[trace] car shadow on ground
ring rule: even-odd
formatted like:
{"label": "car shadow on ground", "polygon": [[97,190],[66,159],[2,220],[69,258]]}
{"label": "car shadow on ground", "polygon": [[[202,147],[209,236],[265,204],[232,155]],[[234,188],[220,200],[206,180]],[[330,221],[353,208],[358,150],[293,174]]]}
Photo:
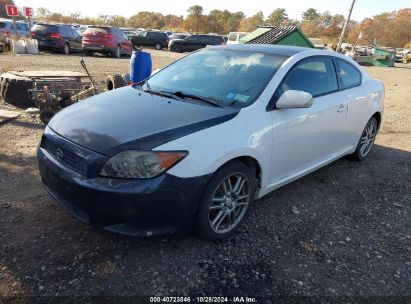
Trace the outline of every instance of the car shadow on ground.
{"label": "car shadow on ground", "polygon": [[[0,280],[0,290],[3,295],[103,295],[158,294],[165,290],[174,290],[174,294],[226,294],[275,295],[310,294],[320,296],[359,294],[404,294],[410,290],[406,280],[395,279],[391,273],[403,268],[408,255],[406,248],[411,246],[411,241],[408,237],[411,226],[407,213],[411,212],[409,203],[411,162],[411,152],[376,145],[366,161],[356,162],[343,158],[266,196],[252,205],[247,218],[237,233],[224,242],[207,242],[194,238],[141,240],[109,234],[76,221],[54,202],[45,192],[36,173],[35,157],[13,156],[8,157],[0,156],[0,171],[2,178],[8,177],[2,191],[0,209],[0,241],[1,245],[0,266],[4,275]],[[20,193],[25,186],[30,191]]]}

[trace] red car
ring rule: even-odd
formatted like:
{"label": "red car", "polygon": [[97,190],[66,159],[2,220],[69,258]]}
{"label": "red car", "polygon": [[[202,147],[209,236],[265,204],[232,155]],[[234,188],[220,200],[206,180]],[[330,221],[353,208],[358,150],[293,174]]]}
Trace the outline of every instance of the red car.
{"label": "red car", "polygon": [[114,27],[102,26],[90,26],[83,34],[82,42],[82,46],[84,53],[88,56],[92,56],[96,52],[101,53],[112,56],[119,59],[123,55],[131,55],[134,49],[133,45],[119,28]]}

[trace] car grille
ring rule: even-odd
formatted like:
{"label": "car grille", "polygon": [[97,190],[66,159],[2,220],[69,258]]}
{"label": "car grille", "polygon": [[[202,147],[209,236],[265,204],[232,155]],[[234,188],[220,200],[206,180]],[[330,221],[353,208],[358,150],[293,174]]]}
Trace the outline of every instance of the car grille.
{"label": "car grille", "polygon": [[67,150],[59,147],[48,139],[44,137],[42,147],[47,151],[57,160],[68,166],[70,168],[74,170],[83,175],[87,175],[87,164],[86,160]]}

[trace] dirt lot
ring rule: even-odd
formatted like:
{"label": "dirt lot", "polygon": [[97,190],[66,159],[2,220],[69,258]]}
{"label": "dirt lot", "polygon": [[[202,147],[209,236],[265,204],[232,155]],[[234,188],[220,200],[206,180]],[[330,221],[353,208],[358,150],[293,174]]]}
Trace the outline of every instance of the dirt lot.
{"label": "dirt lot", "polygon": [[[37,119],[26,115],[0,126],[0,303],[9,297],[34,296],[74,296],[187,295],[310,296],[304,301],[315,300],[311,296],[331,298],[335,301],[344,297],[363,296],[353,301],[379,296],[388,296],[385,300],[374,298],[370,301],[395,302],[411,298],[411,97],[410,93],[411,65],[399,65],[395,68],[366,68],[372,75],[384,82],[386,89],[386,111],[383,124],[374,148],[366,162],[358,162],[342,159],[267,196],[253,205],[248,218],[238,233],[227,241],[215,243],[205,242],[192,237],[176,240],[138,240],[111,235],[77,222],[54,202],[43,189],[37,171],[35,151],[44,126]],[[6,56],[0,55],[0,69],[64,69],[80,71],[79,56]],[[109,73],[124,73],[128,68],[128,59],[87,58],[88,67],[100,82]],[[165,65],[181,55],[153,51],[153,60],[155,68]],[[13,108],[0,102],[0,108]],[[58,298],[73,304],[72,299]]]}

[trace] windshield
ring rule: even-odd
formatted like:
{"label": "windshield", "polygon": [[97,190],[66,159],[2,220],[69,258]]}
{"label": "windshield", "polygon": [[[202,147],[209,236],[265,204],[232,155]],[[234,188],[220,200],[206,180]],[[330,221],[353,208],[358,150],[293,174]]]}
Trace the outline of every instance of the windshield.
{"label": "windshield", "polygon": [[271,54],[247,51],[216,49],[206,49],[187,56],[167,67],[149,78],[143,86],[144,90],[175,93],[175,92],[184,93],[184,95],[194,95],[211,101],[221,107],[231,107],[240,108],[245,107],[251,104],[257,99],[282,63],[285,61],[286,57]]}

